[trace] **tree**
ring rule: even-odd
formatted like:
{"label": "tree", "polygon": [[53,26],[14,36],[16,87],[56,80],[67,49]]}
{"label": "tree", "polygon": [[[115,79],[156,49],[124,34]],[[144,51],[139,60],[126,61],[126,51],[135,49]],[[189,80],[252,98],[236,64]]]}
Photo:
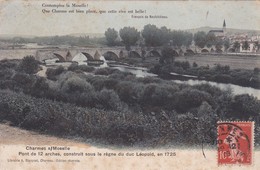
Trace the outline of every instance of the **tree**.
{"label": "tree", "polygon": [[216,41],[217,39],[214,33],[208,33],[206,37],[206,44],[208,48],[209,48],[216,44]]}
{"label": "tree", "polygon": [[192,33],[186,32],[182,33],[184,34],[184,38],[183,45],[185,45],[187,47],[191,45],[193,37]]}
{"label": "tree", "polygon": [[221,39],[217,39],[216,43],[215,47],[216,45],[216,51],[220,51],[222,48],[224,43]]}
{"label": "tree", "polygon": [[107,44],[110,46],[114,46],[116,42],[116,40],[118,37],[118,32],[113,28],[108,28],[106,32],[105,31],[105,35],[107,42]]}
{"label": "tree", "polygon": [[170,29],[168,29],[168,28],[164,26],[160,28],[160,45],[162,45],[168,43],[170,39]]}
{"label": "tree", "polygon": [[237,41],[233,44],[233,48],[234,48],[236,52],[238,51],[240,47],[240,43]]}
{"label": "tree", "polygon": [[140,32],[138,32],[138,30],[133,27],[125,27],[122,29],[120,29],[119,33],[122,40],[125,45],[126,49],[126,50],[130,51],[131,47],[131,45],[135,45],[138,40],[139,40],[140,36]]}
{"label": "tree", "polygon": [[196,45],[201,48],[203,48],[206,44],[206,33],[202,31],[200,31],[194,34],[194,36],[195,45]]}
{"label": "tree", "polygon": [[145,42],[146,45],[149,46],[156,46],[160,45],[160,31],[155,25],[147,24],[149,25],[145,25],[143,30],[142,33],[142,37],[144,38]]}
{"label": "tree", "polygon": [[230,41],[228,40],[224,40],[224,44],[225,50],[226,52],[230,46]]}
{"label": "tree", "polygon": [[23,71],[28,74],[33,74],[37,72],[39,67],[39,61],[38,61],[32,56],[28,56],[24,57],[19,65],[19,70]]}
{"label": "tree", "polygon": [[174,51],[171,47],[167,46],[164,46],[162,49],[161,54],[162,52],[162,57],[160,59],[160,63],[173,63],[174,59],[174,58],[177,54],[176,55],[176,51]]}
{"label": "tree", "polygon": [[248,50],[249,46],[249,45],[248,41],[243,42],[243,46],[242,44],[243,49]]}
{"label": "tree", "polygon": [[175,30],[171,32],[171,39],[174,46],[176,46],[181,47],[184,41],[184,39],[183,32],[178,30],[178,31]]}
{"label": "tree", "polygon": [[149,25],[145,25],[143,30],[142,33],[142,37],[144,38],[146,46],[160,46],[169,42],[170,36],[170,30],[166,27],[165,26],[160,28],[160,29],[155,26],[156,25],[147,24]]}
{"label": "tree", "polygon": [[260,47],[259,41],[258,40],[255,44],[256,51],[258,51]]}

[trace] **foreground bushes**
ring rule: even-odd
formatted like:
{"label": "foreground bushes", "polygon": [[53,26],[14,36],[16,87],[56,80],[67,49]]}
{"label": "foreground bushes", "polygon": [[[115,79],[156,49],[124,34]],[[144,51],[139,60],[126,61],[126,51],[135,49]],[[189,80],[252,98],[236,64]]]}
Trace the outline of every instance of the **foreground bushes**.
{"label": "foreground bushes", "polygon": [[[11,121],[14,125],[22,127],[29,129],[33,129],[54,134],[65,134],[67,135],[72,134],[76,134],[85,137],[95,136],[100,137],[107,137],[99,135],[105,135],[107,127],[111,125],[110,124],[111,120],[114,123],[122,122],[127,117],[123,117],[124,113],[118,112],[113,112],[94,109],[82,108],[71,104],[67,104],[44,99],[35,98],[22,94],[23,93],[18,94],[10,91],[6,91],[0,90],[0,96],[1,94],[0,103],[0,120],[7,120]],[[132,122],[133,124],[139,122]]]}
{"label": "foreground bushes", "polygon": [[[174,115],[168,116],[169,113],[162,112],[155,115],[145,115],[141,113],[125,112],[117,112],[105,111],[97,109],[93,109],[78,107],[74,105],[49,100],[30,97],[21,93],[19,94],[10,91],[0,90],[1,99],[0,100],[0,121],[5,120],[11,121],[14,125],[29,129],[33,129],[50,134],[63,135],[76,135],[85,138],[92,138],[99,139],[107,143],[118,144],[131,145],[139,143],[144,143],[145,146],[151,145],[150,146],[159,144],[162,145],[166,143],[161,141],[167,138],[169,143],[175,140],[175,135],[170,133],[176,130],[176,136],[180,133],[187,133],[186,126],[183,130],[174,128],[173,124],[177,125],[176,123],[185,119],[186,121],[186,116],[179,117]],[[186,143],[188,140],[180,138],[178,142],[181,143]],[[201,141],[195,140],[188,142],[198,143]],[[195,135],[203,135],[197,133]]]}
{"label": "foreground bushes", "polygon": [[59,66],[56,68],[48,68],[46,71],[46,75],[48,79],[52,80],[56,80],[56,76],[61,74],[65,70],[63,66]]}
{"label": "foreground bushes", "polygon": [[24,72],[28,74],[32,74],[36,73],[39,69],[39,66],[40,62],[36,60],[33,56],[27,56],[23,58],[18,67],[19,70]]}

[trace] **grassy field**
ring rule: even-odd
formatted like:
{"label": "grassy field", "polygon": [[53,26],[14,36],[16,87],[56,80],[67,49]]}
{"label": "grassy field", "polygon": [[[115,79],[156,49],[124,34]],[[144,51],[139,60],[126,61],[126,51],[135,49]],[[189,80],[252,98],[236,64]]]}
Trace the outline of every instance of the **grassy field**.
{"label": "grassy field", "polygon": [[3,50],[1,48],[0,53],[0,60],[5,59],[21,59],[26,56],[28,55],[32,55],[34,56],[36,55],[36,51],[38,50],[34,49],[17,49],[11,50],[9,49]]}
{"label": "grassy field", "polygon": [[218,64],[225,65],[229,65],[231,69],[249,69],[251,70],[255,68],[256,67],[260,67],[260,56],[239,56],[211,55],[198,55],[194,56],[188,56],[176,57],[175,61],[188,61],[192,64],[194,62],[195,62],[200,66],[205,66],[209,65],[211,67]]}

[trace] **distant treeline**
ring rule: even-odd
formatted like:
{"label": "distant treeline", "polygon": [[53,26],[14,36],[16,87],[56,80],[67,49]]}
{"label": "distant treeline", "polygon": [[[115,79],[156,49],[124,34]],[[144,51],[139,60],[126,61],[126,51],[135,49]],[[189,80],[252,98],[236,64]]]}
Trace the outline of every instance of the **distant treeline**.
{"label": "distant treeline", "polygon": [[219,64],[213,67],[203,66],[198,66],[196,62],[195,61],[192,65],[187,61],[182,62],[178,61],[173,62],[175,63],[159,64],[157,64],[152,68],[150,70],[152,73],[161,75],[162,76],[166,76],[172,73],[184,74],[188,75],[197,76],[199,80],[200,79],[203,79],[220,83],[229,83],[237,85],[246,87],[250,87],[258,89],[260,89],[260,70],[259,68],[255,68],[251,70],[241,69],[232,69],[227,65],[224,66]]}
{"label": "distant treeline", "polygon": [[10,43],[15,44],[35,43],[36,43],[39,45],[62,45],[81,46],[86,46],[101,45],[105,45],[106,43],[106,41],[104,37],[98,38],[91,38],[88,36],[82,36],[78,37],[74,36],[67,35],[63,36],[51,36],[37,37],[31,38],[15,37],[11,39],[4,39],[0,40],[1,41]]}
{"label": "distant treeline", "polygon": [[[172,30],[164,26],[159,28],[155,25],[148,24],[143,27],[142,31],[138,31],[135,27],[126,27],[122,28],[118,31],[113,28],[109,28],[104,32],[104,37],[96,38],[91,38],[88,36],[80,36],[78,37],[69,35],[61,36],[51,36],[28,38],[19,37],[15,37],[12,39],[0,39],[0,41],[3,41],[15,44],[32,43],[42,44],[47,45],[60,45],[83,46],[101,46],[105,45],[112,46],[125,46],[128,51],[131,47],[135,45],[153,47],[166,45],[170,45],[178,48],[182,46],[189,47],[194,40],[195,45],[201,48],[214,46],[218,49],[225,47],[225,51],[230,47],[230,43],[228,39],[222,39],[218,37],[213,33],[208,33],[201,31],[199,31],[193,34],[191,32],[180,30]],[[238,50],[240,45],[238,42],[237,44],[233,45],[234,50]],[[248,43],[242,46],[246,49],[248,48]]]}

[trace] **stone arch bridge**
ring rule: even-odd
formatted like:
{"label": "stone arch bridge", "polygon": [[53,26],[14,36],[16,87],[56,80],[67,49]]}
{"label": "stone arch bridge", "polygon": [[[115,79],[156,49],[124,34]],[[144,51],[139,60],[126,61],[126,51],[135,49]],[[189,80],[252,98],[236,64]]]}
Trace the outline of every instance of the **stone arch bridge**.
{"label": "stone arch bridge", "polygon": [[[113,47],[111,48],[76,48],[54,49],[41,49],[36,52],[36,59],[40,61],[43,61],[49,59],[57,58],[62,62],[69,61],[73,61],[76,57],[80,55],[85,57],[87,61],[88,60],[100,60],[100,57],[103,56],[108,60],[115,60],[120,58],[133,57],[138,57],[142,58],[143,56],[146,57],[159,57],[162,55],[161,52],[161,47],[147,49],[143,50],[139,47],[133,47],[130,51],[126,51],[124,47]],[[172,48],[175,52],[176,56],[189,55],[193,55],[196,53],[203,51],[203,49],[197,49],[177,48],[179,49]]]}

